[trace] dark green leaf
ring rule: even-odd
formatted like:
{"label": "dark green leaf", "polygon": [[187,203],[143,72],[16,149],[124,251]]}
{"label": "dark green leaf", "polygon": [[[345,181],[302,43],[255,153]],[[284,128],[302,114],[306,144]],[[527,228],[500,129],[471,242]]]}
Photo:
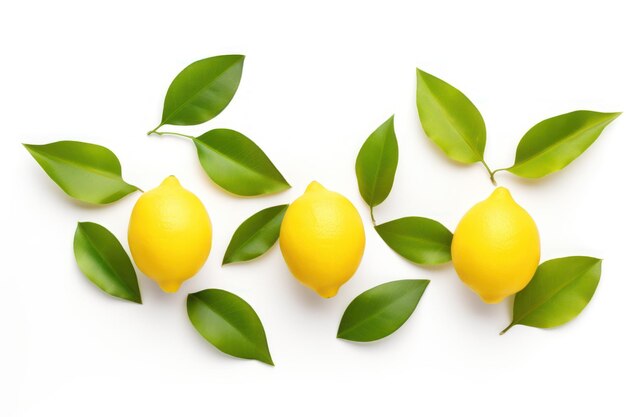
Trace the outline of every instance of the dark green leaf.
{"label": "dark green leaf", "polygon": [[198,332],[209,342],[224,353],[237,357],[247,359],[255,359],[273,366],[263,326],[258,316],[251,306],[238,296],[223,290],[215,289],[207,289],[187,296],[187,309],[190,320]]}
{"label": "dark green leaf", "polygon": [[116,156],[107,148],[94,144],[72,141],[61,141],[43,145],[35,145],[23,144],[26,148],[53,181],[69,196],[84,202],[95,204],[106,204],[116,201],[139,189],[125,182],[121,176],[121,165]]}
{"label": "dark green leaf", "polygon": [[444,263],[451,260],[451,254],[450,250],[453,234],[444,226],[438,222],[427,218],[419,217],[405,217],[382,224],[376,226],[375,228],[378,233],[391,249],[408,260],[419,264],[432,265]]}
{"label": "dark green leaf", "polygon": [[171,84],[167,92],[164,104],[161,126],[166,124],[175,125],[194,125],[203,123],[215,117],[229,104],[238,88],[242,73],[244,56],[240,55],[225,55],[207,58],[193,63],[178,74]]}
{"label": "dark green leaf", "polygon": [[541,328],[549,328],[559,326],[568,322],[581,313],[591,299],[599,282],[601,274],[601,260],[596,258],[580,256],[574,256],[549,260],[540,265],[529,284],[515,296],[513,318],[512,322],[501,334],[505,333],[513,326],[518,324]]}
{"label": "dark green leaf", "polygon": [[111,295],[141,304],[141,297],[136,275],[134,268],[127,254],[121,244],[113,234],[101,225],[89,222],[79,222],[74,237],[74,254],[79,268],[86,277],[101,289]]}
{"label": "dark green leaf", "polygon": [[200,162],[204,170],[215,183],[229,192],[243,196],[254,196],[278,192],[290,188],[289,184],[262,150],[251,140],[242,134],[231,129],[214,129],[202,135],[194,140]]}
{"label": "dark green leaf", "polygon": [[394,117],[392,116],[372,133],[364,143],[357,157],[356,164],[356,173],[360,192],[362,197],[370,207],[374,207],[383,202],[387,197],[391,191],[398,162],[398,145],[394,129]]}
{"label": "dark green leaf", "polygon": [[515,164],[507,170],[516,175],[528,178],[538,178],[560,170],[569,164],[593,144],[608,124],[622,113],[602,113],[590,111],[575,111],[542,121],[530,129],[521,139],[517,148]]}
{"label": "dark green leaf", "polygon": [[426,135],[452,159],[462,163],[482,162],[486,140],[486,129],[484,121],[479,111],[474,105],[463,93],[444,81],[417,68],[417,107],[421,123]]}
{"label": "dark green leaf", "polygon": [[405,323],[414,311],[430,281],[426,280],[400,280],[383,284],[363,292],[350,303],[341,320],[337,337],[343,339],[360,342],[368,342],[378,340],[392,334]]}
{"label": "dark green leaf", "polygon": [[244,221],[235,231],[224,256],[223,260],[223,264],[246,261],[254,259],[262,255],[274,245],[279,236],[282,220],[289,205],[281,205],[264,209],[256,213]]}

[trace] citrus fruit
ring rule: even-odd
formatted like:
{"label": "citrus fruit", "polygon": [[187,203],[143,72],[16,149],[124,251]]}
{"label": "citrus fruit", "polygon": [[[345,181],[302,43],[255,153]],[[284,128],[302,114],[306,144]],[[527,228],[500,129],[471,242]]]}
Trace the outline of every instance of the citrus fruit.
{"label": "citrus fruit", "polygon": [[454,234],[451,248],[453,265],[460,279],[474,291],[487,303],[497,303],[508,296],[517,293],[525,287],[533,276],[540,260],[540,242],[539,235],[535,222],[527,212],[513,200],[509,191],[503,187],[498,187],[490,197],[471,208],[460,221]]}
{"label": "citrus fruit", "polygon": [[328,298],[333,297],[341,286],[351,278],[356,271],[363,255],[365,243],[365,236],[363,224],[360,215],[350,201],[339,193],[330,191],[314,181],[307,188],[304,194],[293,202],[286,211],[281,227],[279,241],[282,254],[287,265],[294,276],[305,285],[316,291],[320,296]]}
{"label": "citrus fruit", "polygon": [[153,280],[166,292],[176,292],[184,281],[195,275],[205,262],[211,249],[212,227],[207,211],[201,201],[191,192],[183,188],[174,176],[169,176],[158,187],[143,194],[137,201],[131,214],[128,232],[128,240],[132,256],[138,268],[147,276]]}

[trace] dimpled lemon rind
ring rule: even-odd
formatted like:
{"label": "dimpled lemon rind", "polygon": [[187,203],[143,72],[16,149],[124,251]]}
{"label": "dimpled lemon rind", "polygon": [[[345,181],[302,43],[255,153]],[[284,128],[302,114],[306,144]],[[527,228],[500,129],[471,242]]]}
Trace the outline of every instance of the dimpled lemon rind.
{"label": "dimpled lemon rind", "polygon": [[474,291],[487,303],[498,303],[505,298],[522,290],[533,277],[540,259],[540,241],[537,227],[531,216],[515,202],[506,188],[498,187],[489,198],[471,208],[460,221],[454,234],[451,248],[453,265],[460,279]]}
{"label": "dimpled lemon rind", "polygon": [[160,186],[143,194],[134,205],[129,224],[128,239],[132,256],[138,268],[147,276],[153,280],[166,292],[176,292],[184,281],[194,276],[203,265],[208,257],[211,248],[212,228],[208,214],[202,202],[191,192],[183,188],[173,175],[164,180]]}
{"label": "dimpled lemon rind", "polygon": [[293,202],[286,211],[281,227],[279,241],[282,254],[287,265],[291,272],[300,282],[314,290],[321,296],[327,298],[333,297],[341,286],[353,276],[359,265],[365,248],[365,236],[363,224],[360,215],[350,201],[340,194],[328,190],[316,182],[312,182],[307,188],[304,194]]}

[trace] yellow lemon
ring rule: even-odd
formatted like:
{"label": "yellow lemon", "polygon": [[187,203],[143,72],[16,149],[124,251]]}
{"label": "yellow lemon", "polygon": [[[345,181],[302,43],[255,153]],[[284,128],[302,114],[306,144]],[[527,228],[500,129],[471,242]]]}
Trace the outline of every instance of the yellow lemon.
{"label": "yellow lemon", "polygon": [[131,214],[128,232],[128,240],[132,256],[139,269],[158,284],[164,292],[176,292],[184,281],[195,275],[205,262],[211,249],[212,227],[207,211],[201,201],[191,192],[183,188],[173,175],[163,181],[160,186],[143,194],[137,201]]}
{"label": "yellow lemon", "polygon": [[534,275],[540,259],[540,242],[539,235],[535,222],[527,212],[515,202],[506,188],[498,187],[489,198],[473,206],[459,222],[452,241],[452,260],[458,276],[487,303],[497,303],[508,296],[517,293],[525,287]]}
{"label": "yellow lemon", "polygon": [[365,236],[363,224],[360,215],[350,201],[340,194],[328,190],[316,182],[312,182],[307,188],[304,194],[293,202],[286,211],[281,227],[279,240],[281,251],[287,265],[294,276],[305,285],[311,288],[323,297],[330,298],[336,294],[340,286],[349,280],[356,271],[363,255],[365,243]]}

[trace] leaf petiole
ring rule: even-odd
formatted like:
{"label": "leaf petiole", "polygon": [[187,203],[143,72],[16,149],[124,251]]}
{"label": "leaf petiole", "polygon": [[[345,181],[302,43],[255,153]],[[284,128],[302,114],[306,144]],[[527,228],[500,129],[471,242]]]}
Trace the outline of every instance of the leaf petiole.
{"label": "leaf petiole", "polygon": [[494,177],[495,173],[500,170],[498,170],[492,171],[483,158],[481,161],[480,161],[487,171],[488,171],[489,177],[491,181],[494,186],[498,186],[498,185]]}
{"label": "leaf petiole", "polygon": [[514,326],[518,323],[514,322],[512,322],[512,323],[500,332],[499,335],[503,335]]}
{"label": "leaf petiole", "polygon": [[155,134],[161,136],[166,135],[182,137],[193,140],[197,138],[196,137],[179,133],[173,132],[159,132],[155,130],[148,132],[148,135],[153,134]]}

